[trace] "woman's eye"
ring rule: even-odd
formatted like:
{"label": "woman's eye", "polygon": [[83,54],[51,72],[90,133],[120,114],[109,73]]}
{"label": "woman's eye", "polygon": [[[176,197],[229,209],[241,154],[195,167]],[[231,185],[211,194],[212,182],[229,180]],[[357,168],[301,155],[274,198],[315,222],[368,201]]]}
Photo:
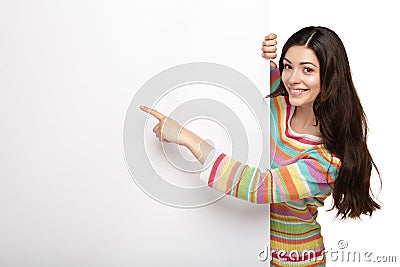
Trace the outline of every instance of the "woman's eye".
{"label": "woman's eye", "polygon": [[284,69],[291,69],[291,66],[288,64],[284,64]]}
{"label": "woman's eye", "polygon": [[304,68],[304,71],[307,73],[311,73],[313,70],[310,68]]}

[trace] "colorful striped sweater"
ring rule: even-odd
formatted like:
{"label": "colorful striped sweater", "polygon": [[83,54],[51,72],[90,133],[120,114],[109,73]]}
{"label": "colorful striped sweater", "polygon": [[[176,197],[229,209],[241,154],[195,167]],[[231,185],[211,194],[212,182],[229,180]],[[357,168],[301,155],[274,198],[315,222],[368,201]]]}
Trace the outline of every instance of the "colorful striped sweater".
{"label": "colorful striped sweater", "polygon": [[[270,232],[271,266],[325,266],[324,248],[320,224],[316,221],[317,215],[317,208],[323,206],[323,202],[331,192],[340,167],[340,160],[327,151],[323,145],[321,138],[309,135],[296,133],[290,128],[290,123],[295,107],[291,106],[287,97],[281,96],[271,99],[271,150],[271,168],[263,172],[259,169],[239,162],[222,153],[213,162],[208,177],[208,185],[228,195],[255,203],[270,203]],[[280,81],[279,70],[274,68],[271,72],[271,90],[275,90]]]}

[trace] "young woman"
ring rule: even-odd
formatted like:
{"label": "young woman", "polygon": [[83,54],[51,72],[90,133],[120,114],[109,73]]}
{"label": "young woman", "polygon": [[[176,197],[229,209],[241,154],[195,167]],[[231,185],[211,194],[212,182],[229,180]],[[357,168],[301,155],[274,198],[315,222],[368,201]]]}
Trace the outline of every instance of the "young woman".
{"label": "young woman", "polygon": [[[343,218],[357,218],[364,214],[372,215],[373,211],[381,207],[370,196],[370,180],[372,167],[376,167],[367,148],[367,127],[365,115],[353,84],[346,51],[339,37],[330,29],[322,27],[306,27],[293,34],[284,45],[279,62],[279,69],[271,67],[271,115],[278,125],[271,125],[271,169],[263,172],[258,169],[239,162],[222,153],[214,160],[208,175],[208,185],[227,194],[255,203],[270,203],[270,221],[271,266],[325,266],[325,254],[321,228],[316,220],[318,207],[323,206],[323,201],[332,193],[337,215]],[[141,106],[142,110],[156,117],[160,122],[152,129],[160,141],[176,143],[187,147],[200,162],[204,163],[214,148],[192,132],[182,127],[178,123],[155,110]],[[276,49],[276,35],[270,34],[263,43],[263,57],[274,58]]]}

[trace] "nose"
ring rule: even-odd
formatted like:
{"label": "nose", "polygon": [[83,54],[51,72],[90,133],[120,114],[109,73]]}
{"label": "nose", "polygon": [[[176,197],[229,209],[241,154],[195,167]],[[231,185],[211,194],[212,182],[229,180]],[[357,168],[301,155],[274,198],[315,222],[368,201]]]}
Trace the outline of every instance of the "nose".
{"label": "nose", "polygon": [[297,69],[293,69],[291,72],[288,80],[291,85],[300,83],[301,80],[299,71]]}

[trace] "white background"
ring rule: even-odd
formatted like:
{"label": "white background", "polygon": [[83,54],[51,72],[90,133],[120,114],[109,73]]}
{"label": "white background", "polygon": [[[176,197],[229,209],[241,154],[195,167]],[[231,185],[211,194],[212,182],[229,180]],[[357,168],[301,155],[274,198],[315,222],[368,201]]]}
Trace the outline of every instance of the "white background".
{"label": "white background", "polygon": [[[329,264],[329,266],[395,266],[396,264],[365,262],[357,263],[346,263],[347,255],[345,253],[345,261],[341,261],[341,253],[337,243],[341,240],[347,241],[348,247],[344,252],[372,252],[371,261],[376,260],[375,256],[397,256],[397,264],[400,260],[400,253],[392,241],[399,239],[398,224],[398,207],[397,203],[398,189],[400,185],[398,177],[398,153],[400,146],[396,139],[399,128],[397,118],[400,93],[400,88],[397,81],[399,74],[397,66],[400,60],[398,49],[399,40],[397,27],[400,23],[398,13],[393,1],[309,1],[305,2],[291,0],[289,1],[275,1],[271,3],[271,29],[278,34],[279,50],[290,35],[301,28],[309,25],[329,27],[340,36],[346,48],[348,55],[355,85],[368,118],[370,131],[368,144],[371,153],[382,174],[383,186],[378,198],[382,205],[382,210],[375,213],[372,218],[366,216],[359,220],[342,222],[338,219],[334,220],[335,211],[326,212],[322,209],[319,213],[319,220],[322,228],[328,260],[340,256],[338,260]],[[380,186],[376,174],[374,174],[373,183],[373,191],[377,195]],[[325,210],[330,209],[331,197],[325,201]],[[329,254],[338,250],[339,254]]]}
{"label": "white background", "polygon": [[[229,66],[248,76],[267,94],[268,82],[268,63],[259,56],[262,39],[268,30],[268,2],[259,1],[250,5],[243,1],[80,1],[1,1],[0,8],[0,89],[0,122],[2,126],[0,145],[1,166],[0,171],[0,266],[196,266],[233,264],[252,266],[265,265],[257,260],[257,254],[268,240],[268,205],[252,205],[243,201],[225,198],[213,205],[197,209],[178,209],[163,205],[144,194],[132,180],[124,160],[122,138],[125,114],[136,91],[148,80],[159,72],[176,65],[197,61],[215,62]],[[156,137],[151,136],[153,142],[157,145]]]}
{"label": "white background", "polygon": [[[0,6],[0,122],[2,126],[0,137],[0,266],[151,266],[150,261],[167,263],[172,259],[191,266],[208,262],[211,267],[227,257],[236,262],[260,248],[245,231],[252,228],[265,234],[263,218],[256,222],[247,219],[260,214],[247,209],[235,210],[234,201],[224,201],[227,208],[223,213],[210,209],[180,210],[163,206],[142,193],[133,182],[125,166],[122,145],[123,121],[127,107],[136,90],[153,75],[172,66],[197,60],[220,62],[237,69],[255,81],[267,72],[262,66],[250,73],[240,66],[252,63],[248,55],[260,54],[258,42],[252,47],[231,48],[246,39],[245,34],[257,34],[270,29],[278,34],[280,46],[295,31],[310,24],[328,26],[337,32],[345,44],[360,97],[369,120],[370,132],[369,142],[370,150],[382,173],[383,187],[379,196],[383,209],[370,218],[349,222],[333,221],[334,211],[327,213],[322,210],[319,215],[327,251],[337,251],[338,240],[346,240],[349,245],[347,251],[373,252],[377,256],[400,256],[391,240],[399,239],[396,222],[398,181],[396,152],[400,149],[397,141],[398,71],[396,67],[399,62],[397,28],[399,22],[395,1],[306,1],[277,1],[271,3],[272,11],[252,2],[242,9],[241,15],[234,15],[235,1],[101,1],[3,1]],[[219,25],[200,20],[197,25],[186,23],[192,15],[200,16],[195,10],[202,10],[204,17],[218,18]],[[232,233],[229,239],[206,235],[206,226],[223,230],[222,236]],[[233,18],[238,35],[227,41],[224,33]],[[332,266],[382,266],[374,263],[348,263],[337,261]],[[198,39],[208,37],[197,55],[192,53]],[[236,249],[228,256],[219,252],[225,245]],[[229,50],[229,57],[221,53],[221,57],[209,54],[217,50]],[[203,30],[208,27],[215,27],[211,37]],[[379,190],[374,175],[374,193]],[[227,12],[215,12],[219,8]]]}

